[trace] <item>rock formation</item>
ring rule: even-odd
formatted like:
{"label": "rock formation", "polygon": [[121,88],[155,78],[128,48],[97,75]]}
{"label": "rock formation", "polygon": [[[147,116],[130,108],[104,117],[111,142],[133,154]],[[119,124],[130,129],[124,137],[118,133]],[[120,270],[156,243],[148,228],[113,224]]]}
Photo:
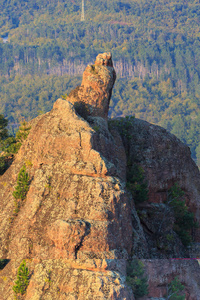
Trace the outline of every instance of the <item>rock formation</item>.
{"label": "rock formation", "polygon": [[[111,121],[111,133],[113,128],[118,128],[121,134],[126,151],[128,164],[133,169],[137,164],[143,169],[145,178],[148,184],[148,202],[140,203],[140,217],[150,249],[152,255],[155,250],[158,256],[158,251],[157,246],[161,249],[159,258],[166,258],[166,251],[170,257],[188,257],[189,253],[183,254],[184,250],[181,246],[177,238],[174,237],[173,242],[166,241],[165,236],[174,234],[172,230],[174,222],[173,213],[169,211],[166,205],[169,189],[176,183],[184,192],[184,197],[190,212],[193,212],[198,224],[200,219],[200,172],[191,157],[190,149],[185,145],[175,136],[169,133],[163,128],[138,119],[134,119],[130,120],[130,118],[120,119]],[[200,228],[194,230],[193,235],[194,240],[199,243],[200,239]],[[196,251],[191,255],[198,258],[200,250],[198,246]],[[123,132],[121,128],[126,128]],[[160,221],[162,219],[162,227]],[[162,256],[163,250],[165,254]]]}
{"label": "rock formation", "polygon": [[[125,122],[125,131],[114,125],[108,127],[107,116],[112,89],[116,77],[110,54],[102,54],[97,57],[95,64],[86,68],[81,86],[71,92],[67,100],[57,99],[51,111],[31,121],[31,129],[28,137],[21,147],[13,163],[0,179],[0,257],[11,260],[0,273],[0,299],[13,299],[12,283],[15,279],[20,262],[25,258],[32,274],[25,299],[134,299],[134,295],[126,283],[126,262],[133,256],[143,259],[177,257],[188,255],[180,241],[173,231],[173,214],[169,212],[171,223],[166,223],[164,228],[174,235],[174,245],[168,250],[157,245],[156,228],[159,219],[163,213],[163,199],[160,195],[174,182],[178,181],[185,190],[188,204],[194,212],[197,220],[199,220],[199,212],[198,195],[200,195],[197,185],[199,174],[191,159],[187,148],[173,136],[159,127],[137,120]],[[135,207],[134,200],[126,187],[126,175],[127,161],[132,164],[136,162],[143,166],[149,183],[150,196],[149,201],[154,203],[145,203],[146,217],[139,217]],[[24,165],[30,177],[29,190],[17,213],[13,194],[19,172]],[[178,161],[172,163],[176,152]],[[182,165],[184,156],[187,166]],[[185,168],[189,170],[190,174],[185,174]]]}
{"label": "rock formation", "polygon": [[141,120],[136,119],[130,129],[131,134],[130,149],[130,159],[142,165],[145,171],[149,189],[149,203],[163,203],[167,200],[167,195],[166,191],[176,182],[185,193],[186,202],[191,211],[195,213],[196,218],[200,221],[200,172],[191,157],[190,148],[180,142],[178,138],[172,134],[170,134],[164,129],[158,126],[153,125]]}
{"label": "rock formation", "polygon": [[94,65],[88,65],[83,74],[83,78],[81,86],[78,87],[69,94],[68,100],[75,105],[76,109],[80,115],[85,116],[97,116],[102,118],[107,119],[108,115],[109,105],[113,86],[116,79],[116,74],[113,66],[111,53],[105,53],[103,54],[99,54],[97,57]]}

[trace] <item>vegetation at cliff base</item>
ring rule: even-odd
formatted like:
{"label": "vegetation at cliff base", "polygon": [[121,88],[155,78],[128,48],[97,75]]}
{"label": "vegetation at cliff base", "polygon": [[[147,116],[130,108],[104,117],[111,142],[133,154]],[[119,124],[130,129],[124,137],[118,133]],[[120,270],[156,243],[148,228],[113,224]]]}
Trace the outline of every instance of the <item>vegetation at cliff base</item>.
{"label": "vegetation at cliff base", "polygon": [[188,246],[191,244],[192,240],[192,235],[191,233],[193,228],[197,228],[199,226],[198,225],[194,218],[194,214],[191,212],[189,212],[186,202],[184,198],[184,193],[181,189],[176,183],[175,185],[170,188],[168,194],[168,198],[167,203],[173,210],[175,219],[174,228],[173,228],[180,238],[184,246]]}
{"label": "vegetation at cliff base", "polygon": [[143,263],[139,260],[137,259],[133,259],[133,260],[128,262],[127,265],[127,276],[126,280],[129,286],[131,286],[132,289],[135,297],[137,299],[144,296],[148,294],[148,283],[147,277],[145,274],[144,267]]}
{"label": "vegetation at cliff base", "polygon": [[20,296],[25,294],[28,286],[29,284],[29,271],[27,265],[26,267],[26,262],[27,261],[23,260],[18,269],[17,276],[17,281],[16,279],[15,283],[13,287],[13,290],[15,294],[15,299],[19,299]]}

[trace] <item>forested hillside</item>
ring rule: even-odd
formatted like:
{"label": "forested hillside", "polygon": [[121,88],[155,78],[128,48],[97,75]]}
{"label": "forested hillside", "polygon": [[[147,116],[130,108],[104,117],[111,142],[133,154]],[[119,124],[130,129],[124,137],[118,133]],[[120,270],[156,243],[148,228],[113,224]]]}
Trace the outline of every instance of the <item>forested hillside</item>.
{"label": "forested hillside", "polygon": [[[8,0],[0,2],[0,35],[2,39],[0,45],[0,111],[13,123],[18,123],[22,115],[27,119],[34,117],[41,111],[45,112],[51,108],[52,104],[59,95],[64,94],[77,85],[81,80],[79,76],[87,64],[93,61],[99,52],[111,51],[118,77],[113,94],[110,113],[112,117],[120,115],[133,115],[163,126],[173,133],[190,146],[193,158],[200,164],[200,28],[200,4],[198,0],[120,0],[85,1],[85,22],[80,22],[81,8],[81,0]],[[8,36],[8,42],[4,44],[3,39]]]}

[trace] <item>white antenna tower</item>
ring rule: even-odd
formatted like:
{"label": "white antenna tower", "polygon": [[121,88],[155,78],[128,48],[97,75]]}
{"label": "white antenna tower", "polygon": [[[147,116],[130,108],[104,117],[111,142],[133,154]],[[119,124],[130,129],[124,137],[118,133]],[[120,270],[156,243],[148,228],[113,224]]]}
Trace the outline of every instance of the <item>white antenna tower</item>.
{"label": "white antenna tower", "polygon": [[84,8],[84,0],[82,0],[82,8],[81,17],[81,21],[85,21],[85,17]]}

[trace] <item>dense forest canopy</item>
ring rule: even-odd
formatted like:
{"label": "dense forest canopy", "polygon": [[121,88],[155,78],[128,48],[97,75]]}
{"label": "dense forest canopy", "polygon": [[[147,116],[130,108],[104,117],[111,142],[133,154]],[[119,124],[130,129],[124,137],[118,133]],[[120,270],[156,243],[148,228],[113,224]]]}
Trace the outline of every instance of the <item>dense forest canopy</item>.
{"label": "dense forest canopy", "polygon": [[[200,0],[112,0],[93,1],[85,0],[85,22],[80,22],[81,10],[81,0],[5,0],[0,3],[0,76],[0,112],[6,116],[11,123],[18,124],[22,116],[28,119],[34,117],[40,112],[45,112],[49,110],[56,98],[65,93],[81,82],[80,75],[88,63],[93,62],[98,52],[111,51],[118,77],[115,86],[111,103],[110,116],[115,117],[121,115],[133,115],[163,126],[173,133],[190,146],[193,158],[200,163]],[[3,38],[8,36],[8,42],[4,43]]]}

